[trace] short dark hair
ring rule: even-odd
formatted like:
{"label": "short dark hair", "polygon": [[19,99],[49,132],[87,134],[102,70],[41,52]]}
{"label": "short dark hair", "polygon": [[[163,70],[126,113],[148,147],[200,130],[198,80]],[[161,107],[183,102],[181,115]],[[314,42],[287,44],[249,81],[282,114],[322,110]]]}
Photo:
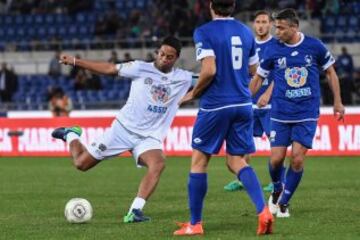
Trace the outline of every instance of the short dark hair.
{"label": "short dark hair", "polygon": [[163,45],[167,45],[172,47],[176,50],[178,58],[180,55],[182,46],[181,41],[177,38],[173,36],[169,36],[165,38],[164,38],[162,42],[161,41],[161,46]]}
{"label": "short dark hair", "polygon": [[257,10],[253,16],[253,21],[260,15],[267,15],[269,19],[269,21],[272,21],[272,16],[270,12],[266,10],[259,10],[258,12]]}
{"label": "short dark hair", "polygon": [[285,20],[292,24],[297,24],[295,25],[299,26],[299,18],[295,10],[290,8],[288,8],[283,10],[282,10],[273,14],[273,18],[276,20]]}
{"label": "short dark hair", "polygon": [[230,16],[233,12],[235,8],[235,0],[211,0],[212,6],[213,11],[214,9],[215,14],[222,16]]}

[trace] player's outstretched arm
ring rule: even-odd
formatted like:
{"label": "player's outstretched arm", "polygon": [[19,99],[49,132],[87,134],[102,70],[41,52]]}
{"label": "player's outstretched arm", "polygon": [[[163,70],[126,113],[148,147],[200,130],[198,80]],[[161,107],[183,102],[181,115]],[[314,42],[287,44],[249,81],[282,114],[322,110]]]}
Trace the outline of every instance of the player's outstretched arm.
{"label": "player's outstretched arm", "polygon": [[272,81],[268,88],[266,90],[259,98],[257,102],[257,106],[260,108],[264,107],[268,104],[271,97],[274,85],[274,81]]}
{"label": "player's outstretched arm", "polygon": [[82,59],[78,59],[73,56],[65,54],[61,54],[60,57],[59,62],[66,65],[71,65],[75,67],[75,66],[86,69],[90,71],[98,74],[115,75],[119,72],[118,71],[115,64],[106,62],[94,61]]}
{"label": "player's outstretched arm", "polygon": [[345,108],[344,107],[342,103],[340,92],[339,80],[335,70],[334,67],[335,66],[330,66],[330,67],[326,69],[326,77],[327,77],[330,88],[332,90],[334,101],[334,115],[338,117],[337,118],[340,122],[340,120],[344,121]]}
{"label": "player's outstretched arm", "polygon": [[250,80],[249,88],[251,92],[252,95],[255,95],[258,91],[260,88],[262,84],[263,79],[259,74],[255,74],[251,81]]}

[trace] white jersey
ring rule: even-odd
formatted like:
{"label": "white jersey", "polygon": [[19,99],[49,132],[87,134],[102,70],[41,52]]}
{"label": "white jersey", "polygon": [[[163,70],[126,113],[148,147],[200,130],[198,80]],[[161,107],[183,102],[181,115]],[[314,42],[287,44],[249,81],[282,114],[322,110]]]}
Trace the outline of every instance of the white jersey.
{"label": "white jersey", "polygon": [[134,61],[126,63],[116,65],[120,76],[132,79],[131,87],[128,99],[126,103],[117,115],[116,118],[124,127],[130,131],[145,137],[152,137],[161,141],[164,139],[179,107],[178,103],[182,97],[186,94],[192,83],[192,79],[193,73],[188,71],[182,70],[174,67],[170,73],[163,73],[156,68],[153,63],[149,63],[141,61]]}

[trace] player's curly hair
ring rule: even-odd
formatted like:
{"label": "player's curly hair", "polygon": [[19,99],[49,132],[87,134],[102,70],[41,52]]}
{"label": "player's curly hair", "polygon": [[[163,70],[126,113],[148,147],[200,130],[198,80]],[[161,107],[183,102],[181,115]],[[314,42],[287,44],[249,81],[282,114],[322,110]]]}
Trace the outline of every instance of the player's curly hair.
{"label": "player's curly hair", "polygon": [[172,47],[176,50],[178,58],[180,55],[182,46],[181,41],[177,38],[173,36],[169,36],[165,38],[164,38],[162,42],[161,41],[161,46],[163,45],[167,45]]}
{"label": "player's curly hair", "polygon": [[230,16],[233,12],[235,8],[235,0],[211,0],[212,8],[214,10],[215,14],[222,16]]}

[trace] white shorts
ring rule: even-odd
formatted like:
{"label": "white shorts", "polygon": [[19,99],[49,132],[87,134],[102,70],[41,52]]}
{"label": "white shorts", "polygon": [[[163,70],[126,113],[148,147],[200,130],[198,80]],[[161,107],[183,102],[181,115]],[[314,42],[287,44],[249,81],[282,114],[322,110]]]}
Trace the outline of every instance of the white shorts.
{"label": "white shorts", "polygon": [[100,136],[87,147],[88,152],[97,160],[102,160],[110,157],[117,156],[122,153],[126,151],[131,151],[137,165],[140,166],[138,163],[138,159],[141,154],[149,150],[159,149],[162,150],[162,143],[160,140],[150,137],[145,137],[132,132],[126,129],[119,121],[115,119],[112,124],[111,128],[106,130],[103,135]]}

